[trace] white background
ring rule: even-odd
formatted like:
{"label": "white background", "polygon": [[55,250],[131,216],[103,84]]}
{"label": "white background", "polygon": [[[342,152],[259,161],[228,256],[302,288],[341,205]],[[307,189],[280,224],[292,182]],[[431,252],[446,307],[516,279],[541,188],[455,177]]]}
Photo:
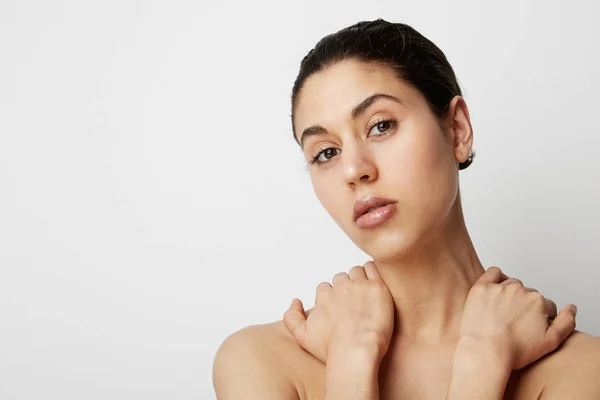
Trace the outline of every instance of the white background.
{"label": "white background", "polygon": [[0,399],[213,399],[211,371],[215,351],[226,336],[245,326],[279,320],[294,296],[311,308],[317,284],[370,259],[349,240],[317,202],[291,131],[289,95],[302,58],[321,37],[356,22],[380,17],[393,22],[406,22],[441,47],[454,67],[471,112],[477,156],[473,165],[460,173],[466,221],[483,265],[496,265],[555,300],[560,307],[571,302],[579,306],[578,329],[599,336],[600,205],[600,103],[598,2],[590,1],[462,1],[234,1],[0,1]]}

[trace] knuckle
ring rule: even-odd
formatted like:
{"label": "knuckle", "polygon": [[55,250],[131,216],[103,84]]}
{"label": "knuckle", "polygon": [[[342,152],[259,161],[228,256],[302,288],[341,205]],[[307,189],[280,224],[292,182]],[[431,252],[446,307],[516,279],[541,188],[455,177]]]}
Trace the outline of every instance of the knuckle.
{"label": "knuckle", "polygon": [[363,268],[364,267],[356,265],[358,266],[355,266],[350,269],[350,273],[355,273],[364,271],[363,270]]}
{"label": "knuckle", "polygon": [[515,284],[510,284],[512,285],[508,285],[504,286],[504,291],[506,291],[513,295],[518,293],[522,291],[523,289],[523,287],[519,285]]}
{"label": "knuckle", "polygon": [[363,267],[365,274],[369,274],[371,275],[376,274],[377,271],[375,266],[373,262],[367,262]]}
{"label": "knuckle", "polygon": [[344,285],[348,280],[349,282],[349,275],[345,272],[341,272],[334,275],[331,281],[331,286],[335,288],[335,287]]}
{"label": "knuckle", "polygon": [[284,313],[283,317],[284,323],[289,324],[291,323],[293,319],[294,313],[292,310],[288,310]]}
{"label": "knuckle", "polygon": [[489,286],[489,288],[490,292],[496,295],[502,295],[504,292],[512,290],[511,289],[510,284],[509,286],[505,285],[493,284]]}
{"label": "knuckle", "polygon": [[492,266],[487,269],[486,273],[496,275],[502,275],[502,270],[497,266]]}
{"label": "knuckle", "polygon": [[529,292],[528,295],[531,299],[536,308],[542,309],[545,308],[545,304],[546,302],[545,298],[541,293],[537,292]]}
{"label": "knuckle", "polygon": [[472,290],[475,295],[480,296],[485,294],[487,290],[486,285],[480,284],[473,286],[471,290]]}
{"label": "knuckle", "polygon": [[368,287],[372,287],[374,291],[380,291],[385,290],[383,291],[388,291],[389,289],[386,284],[382,281],[370,281]]}
{"label": "knuckle", "polygon": [[515,286],[516,293],[517,292],[521,294],[526,294],[530,293],[525,289],[525,287],[522,283],[517,285],[512,285]]}

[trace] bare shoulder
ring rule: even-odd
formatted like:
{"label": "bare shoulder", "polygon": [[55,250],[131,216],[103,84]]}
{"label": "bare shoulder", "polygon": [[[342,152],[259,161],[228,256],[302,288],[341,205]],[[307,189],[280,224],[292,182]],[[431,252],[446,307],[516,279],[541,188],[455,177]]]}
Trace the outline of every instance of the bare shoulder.
{"label": "bare shoulder", "polygon": [[541,399],[572,399],[576,398],[582,400],[600,398],[600,338],[576,330],[555,353],[549,363],[545,386]]}
{"label": "bare shoulder", "polygon": [[[310,371],[309,363],[319,362],[298,346],[294,339],[284,326],[283,321],[276,321],[271,323],[248,326],[233,333],[224,340],[217,351],[213,364],[213,384],[219,399],[241,398],[250,399],[305,399],[305,371]],[[256,397],[249,397],[250,392],[256,393]]]}
{"label": "bare shoulder", "polygon": [[[545,372],[546,378],[546,388],[556,383],[559,378],[571,374],[600,373],[600,338],[580,331],[575,330],[559,347],[559,348],[539,361],[539,368]],[[600,379],[600,374],[596,379]]]}
{"label": "bare shoulder", "polygon": [[518,393],[530,393],[534,391],[539,394],[540,399],[550,398],[555,399],[572,398],[585,399],[600,398],[600,338],[580,331],[576,330],[553,352],[518,372],[518,379],[513,380],[511,389]]}
{"label": "bare shoulder", "polygon": [[214,359],[212,375],[214,388],[218,399],[278,399],[295,400],[299,399],[295,386],[288,373],[283,367],[282,356],[285,351],[281,336],[273,324],[250,325],[234,332],[224,339],[217,351]]}

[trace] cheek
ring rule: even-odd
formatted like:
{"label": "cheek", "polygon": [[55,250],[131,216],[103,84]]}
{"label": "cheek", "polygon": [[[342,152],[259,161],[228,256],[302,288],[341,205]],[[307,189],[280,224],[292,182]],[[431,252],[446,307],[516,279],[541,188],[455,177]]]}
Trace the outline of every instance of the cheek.
{"label": "cheek", "polygon": [[343,218],[344,210],[344,203],[349,200],[341,198],[343,192],[340,188],[336,188],[336,184],[332,182],[333,177],[326,177],[321,179],[312,178],[312,183],[314,191],[319,201],[326,211],[331,215],[334,220],[338,221]]}
{"label": "cheek", "polygon": [[[421,136],[419,140],[407,141],[405,146],[394,154],[386,156],[386,165],[384,170],[388,175],[385,180],[393,186],[389,188],[389,193],[399,199],[405,218],[419,224],[427,224],[426,219],[432,223],[443,218],[450,210],[457,195],[458,185],[456,169],[447,153],[449,151],[441,137],[434,136],[439,132],[435,132],[429,136]],[[426,137],[430,140],[421,140]]]}

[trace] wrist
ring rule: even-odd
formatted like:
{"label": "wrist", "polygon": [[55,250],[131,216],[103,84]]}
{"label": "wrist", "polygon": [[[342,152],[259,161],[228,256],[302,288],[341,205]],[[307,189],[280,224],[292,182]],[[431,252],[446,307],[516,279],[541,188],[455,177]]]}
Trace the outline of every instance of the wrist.
{"label": "wrist", "polygon": [[454,352],[450,383],[446,395],[446,400],[465,399],[490,399],[499,400],[504,397],[504,392],[512,371],[511,358],[506,356],[511,354],[505,350],[506,348],[479,338],[467,337],[460,337]]}
{"label": "wrist", "polygon": [[328,355],[326,362],[326,381],[328,382],[340,380],[344,381],[349,380],[357,383],[370,381],[378,376],[381,359],[374,348],[363,346],[355,346],[341,347],[334,348]]}
{"label": "wrist", "polygon": [[347,400],[362,399],[379,399],[378,379],[380,362],[376,352],[371,347],[363,346],[339,346],[332,349],[327,356],[325,376],[325,399],[343,399]]}
{"label": "wrist", "polygon": [[383,358],[382,353],[378,346],[372,344],[348,342],[344,343],[339,342],[331,346],[327,356],[327,364],[329,364],[331,360],[344,360],[355,363],[378,364],[381,360]]}
{"label": "wrist", "polygon": [[454,352],[454,364],[455,368],[465,370],[476,371],[480,368],[485,368],[490,374],[494,374],[500,377],[509,376],[512,371],[513,361],[513,356],[510,347],[496,341],[468,336],[460,337]]}
{"label": "wrist", "polygon": [[367,363],[380,363],[388,349],[389,345],[378,334],[372,333],[365,333],[357,336],[334,338],[331,342],[327,358],[333,357],[340,358],[355,358]]}

